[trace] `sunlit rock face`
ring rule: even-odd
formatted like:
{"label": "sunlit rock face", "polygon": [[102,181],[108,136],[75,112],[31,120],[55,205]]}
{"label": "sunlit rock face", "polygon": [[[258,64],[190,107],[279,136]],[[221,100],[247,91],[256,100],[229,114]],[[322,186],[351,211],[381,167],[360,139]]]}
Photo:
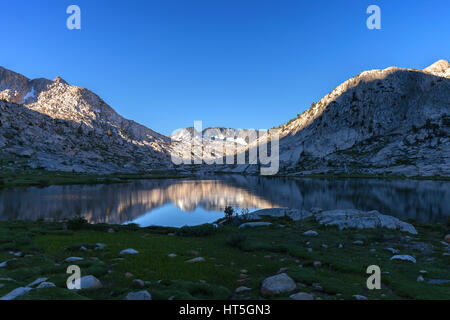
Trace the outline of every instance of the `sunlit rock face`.
{"label": "sunlit rock face", "polygon": [[356,209],[366,211],[376,210],[383,214],[392,215],[402,220],[410,219],[428,222],[444,221],[450,214],[450,183],[443,181],[352,179],[342,180],[330,179],[285,179],[279,178],[267,179],[258,177],[226,176],[219,180],[167,180],[137,181],[125,184],[85,186],[53,186],[45,188],[21,188],[10,190],[0,190],[0,219],[50,219],[60,220],[80,215],[86,217],[90,222],[123,223],[134,220],[168,204],[173,205],[173,210],[194,215],[196,209],[201,208],[211,212],[222,212],[225,206],[239,208],[260,209],[286,207],[307,210],[316,207],[326,210],[345,209]]}
{"label": "sunlit rock face", "polygon": [[29,166],[52,170],[106,173],[121,171],[132,172],[161,167],[170,169],[171,163],[169,155],[170,139],[135,122],[124,118],[119,115],[97,95],[87,89],[70,85],[58,76],[55,80],[39,79],[31,80],[15,72],[0,67],[0,144],[2,155],[30,157]]}
{"label": "sunlit rock face", "polygon": [[[347,173],[366,173],[370,174],[391,173],[411,176],[450,175],[450,64],[443,59],[423,70],[407,69],[392,67],[382,70],[372,70],[364,72],[340,85],[302,114],[280,127],[280,160],[282,169],[295,172],[308,173],[340,172]],[[252,149],[268,138],[264,137],[247,147]]]}

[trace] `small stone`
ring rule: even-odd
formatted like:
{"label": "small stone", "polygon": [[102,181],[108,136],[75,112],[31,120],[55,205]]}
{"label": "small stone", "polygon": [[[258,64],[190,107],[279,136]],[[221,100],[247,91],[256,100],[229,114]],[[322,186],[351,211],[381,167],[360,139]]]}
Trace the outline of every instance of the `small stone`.
{"label": "small stone", "polygon": [[278,274],[286,272],[289,268],[285,267],[281,268],[280,268],[277,273]]}
{"label": "small stone", "polygon": [[399,253],[400,251],[396,249],[392,248],[386,248],[386,250],[387,250],[394,254],[394,255]]}
{"label": "small stone", "polygon": [[96,243],[96,247],[95,250],[102,250],[107,246],[103,243]]}
{"label": "small stone", "polygon": [[202,257],[198,257],[185,261],[185,263],[192,263],[203,262],[206,260]]}
{"label": "small stone", "polygon": [[241,273],[247,273],[249,272],[245,269],[240,270]]}
{"label": "small stone", "polygon": [[108,233],[115,233],[115,230],[113,228],[109,228],[108,231]]}
{"label": "small stone", "polygon": [[130,248],[128,249],[122,250],[120,253],[120,255],[128,255],[126,254],[131,255],[138,254],[139,252],[137,250]]}
{"label": "small stone", "polygon": [[85,276],[80,279],[81,290],[90,290],[99,289],[103,287],[101,282],[95,277],[91,275],[87,275],[89,276]]}
{"label": "small stone", "polygon": [[414,263],[416,263],[416,259],[413,257],[409,255],[396,255],[390,258],[392,259],[389,260],[395,260],[408,261]]}
{"label": "small stone", "polygon": [[195,250],[189,250],[187,253],[190,255],[199,255],[199,251]]}
{"label": "small stone", "polygon": [[129,292],[125,299],[128,300],[152,300],[151,295],[147,290],[142,290],[144,291],[135,292]]}
{"label": "small stone", "polygon": [[427,281],[428,284],[439,285],[450,283],[450,280],[448,279],[431,279]]}
{"label": "small stone", "polygon": [[358,245],[363,245],[364,243],[364,242],[360,240],[357,240],[353,242],[353,244]]}
{"label": "small stone", "polygon": [[424,280],[423,276],[421,275],[417,278],[417,282],[423,282]]}
{"label": "small stone", "polygon": [[0,299],[1,300],[13,300],[19,297],[24,295],[29,292],[33,288],[25,287],[19,287],[10,292],[6,295],[1,298]]}
{"label": "small stone", "polygon": [[239,229],[241,229],[249,227],[261,227],[268,226],[272,225],[272,223],[266,222],[249,222],[247,223],[241,224],[239,227]]}
{"label": "small stone", "polygon": [[353,295],[353,297],[357,300],[368,300],[368,298],[362,295]]}
{"label": "small stone", "polygon": [[240,286],[242,287],[238,287],[235,291],[235,293],[241,293],[246,291],[250,291],[251,289],[251,288],[244,286]]}
{"label": "small stone", "polygon": [[429,273],[425,270],[420,270],[419,273],[424,274]]}
{"label": "small stone", "polygon": [[169,258],[173,258],[177,257],[177,255],[173,253],[172,253],[168,255]]}
{"label": "small stone", "polygon": [[314,300],[314,297],[310,294],[304,292],[300,292],[295,294],[294,294],[290,296],[291,299],[296,300]]}
{"label": "small stone", "polygon": [[444,238],[444,240],[446,243],[450,243],[450,234],[447,234]]}
{"label": "small stone", "polygon": [[309,252],[312,252],[314,250],[311,248],[307,248],[308,253]]}
{"label": "small stone", "polygon": [[49,288],[56,287],[56,285],[54,283],[50,282],[43,282],[38,285],[36,289],[40,289]]}
{"label": "small stone", "polygon": [[323,247],[321,248],[328,249],[328,245],[324,244],[320,245]]}
{"label": "small stone", "polygon": [[309,237],[316,237],[318,236],[318,232],[317,232],[313,230],[309,230],[305,232],[304,231],[303,235]]}
{"label": "small stone", "polygon": [[261,290],[261,294],[266,295],[277,295],[283,293],[290,292],[295,290],[296,286],[295,282],[285,273],[281,273],[283,274],[276,275],[265,279],[262,284]]}
{"label": "small stone", "polygon": [[135,276],[131,273],[129,272],[126,272],[125,275],[126,278],[131,278]]}
{"label": "small stone", "polygon": [[318,268],[322,266],[322,263],[319,261],[314,261],[313,264],[314,267]]}
{"label": "small stone", "polygon": [[82,246],[80,248],[81,251],[87,251],[88,249],[86,247]]}
{"label": "small stone", "polygon": [[44,277],[40,278],[39,278],[34,281],[27,286],[28,287],[32,287],[37,285],[48,280],[48,278]]}
{"label": "small stone", "polygon": [[10,282],[15,282],[15,280],[11,278],[0,278],[0,281],[8,282],[12,281]]}
{"label": "small stone", "polygon": [[340,243],[338,247],[339,249],[343,248],[343,245],[341,244]]}
{"label": "small stone", "polygon": [[141,288],[145,286],[145,285],[144,281],[139,279],[136,279],[132,281],[132,286],[136,288]]}
{"label": "small stone", "polygon": [[85,258],[77,257],[70,257],[66,259],[65,258],[65,262],[72,262],[83,261],[84,259]]}

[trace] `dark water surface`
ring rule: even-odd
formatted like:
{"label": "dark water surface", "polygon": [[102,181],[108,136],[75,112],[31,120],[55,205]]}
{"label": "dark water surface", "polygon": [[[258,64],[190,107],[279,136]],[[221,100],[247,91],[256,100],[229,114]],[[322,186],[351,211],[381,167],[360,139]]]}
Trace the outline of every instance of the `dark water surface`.
{"label": "dark water surface", "polygon": [[154,225],[176,226],[193,225],[214,221],[223,216],[223,207],[247,208],[251,211],[262,208],[287,207],[309,209],[313,207],[319,207],[323,209],[339,209],[354,208],[364,210],[374,210],[403,219],[411,219],[422,222],[443,222],[450,214],[450,182],[440,181],[361,179],[299,179],[232,176],[224,176],[215,178],[194,179],[141,180],[123,184],[96,185],[52,186],[43,188],[31,187],[0,190],[0,220],[13,220],[36,219],[59,220],[81,215],[93,223],[101,222],[118,224],[132,222],[145,226]]}

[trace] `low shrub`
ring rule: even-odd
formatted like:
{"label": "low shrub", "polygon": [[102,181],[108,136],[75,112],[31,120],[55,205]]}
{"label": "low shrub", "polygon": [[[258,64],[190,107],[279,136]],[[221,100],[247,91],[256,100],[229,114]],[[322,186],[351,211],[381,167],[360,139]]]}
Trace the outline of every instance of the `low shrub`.
{"label": "low shrub", "polygon": [[77,216],[67,221],[67,228],[70,230],[79,230],[84,228],[88,225],[88,221],[83,217],[81,216]]}
{"label": "low shrub", "polygon": [[240,249],[242,249],[244,244],[247,240],[247,236],[245,234],[239,233],[234,233],[228,238],[227,243],[229,245],[232,247]]}
{"label": "low shrub", "polygon": [[188,236],[197,237],[208,236],[212,235],[216,233],[218,229],[215,225],[209,224],[202,224],[204,225],[192,226],[185,226],[177,230],[176,233],[177,236],[183,236],[190,237]]}

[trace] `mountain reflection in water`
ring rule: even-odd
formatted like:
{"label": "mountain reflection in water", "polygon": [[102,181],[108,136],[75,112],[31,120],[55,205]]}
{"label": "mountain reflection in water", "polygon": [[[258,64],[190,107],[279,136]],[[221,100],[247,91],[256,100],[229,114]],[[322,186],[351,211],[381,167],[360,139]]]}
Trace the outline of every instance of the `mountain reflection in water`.
{"label": "mountain reflection in water", "polygon": [[49,220],[60,220],[80,215],[92,223],[106,223],[119,224],[129,222],[135,222],[144,226],[154,224],[177,226],[211,222],[222,216],[222,212],[225,206],[254,209],[278,207],[287,207],[308,209],[318,207],[325,209],[334,209],[355,208],[363,210],[375,210],[404,219],[410,219],[426,222],[443,221],[450,213],[450,182],[440,181],[361,179],[298,179],[251,177],[233,175],[207,179],[187,179],[141,180],[122,184],[94,185],[54,186],[44,188],[32,187],[0,190],[0,220],[44,219]]}

